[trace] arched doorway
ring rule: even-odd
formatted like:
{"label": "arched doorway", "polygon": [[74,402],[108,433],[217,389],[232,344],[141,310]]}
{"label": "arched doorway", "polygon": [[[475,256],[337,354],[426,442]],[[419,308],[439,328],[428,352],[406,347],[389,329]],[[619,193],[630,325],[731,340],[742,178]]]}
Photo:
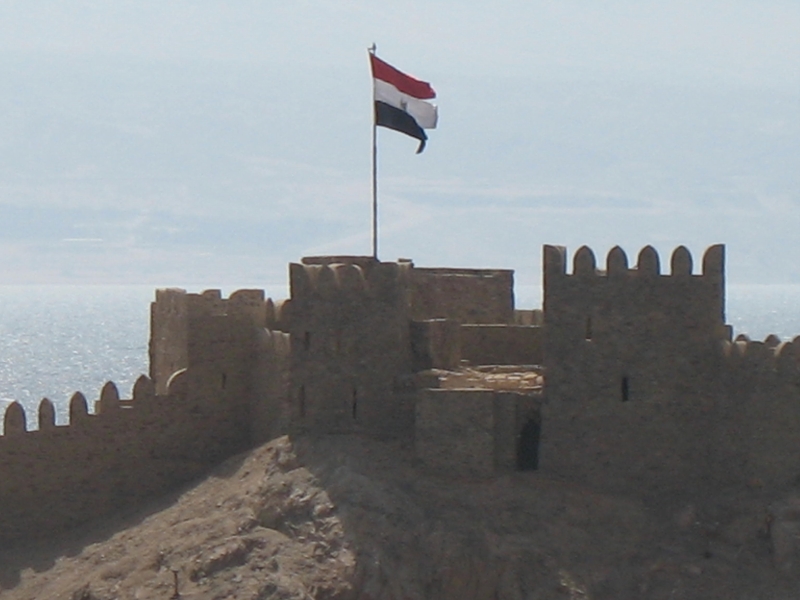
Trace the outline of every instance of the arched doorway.
{"label": "arched doorway", "polygon": [[541,425],[539,421],[532,418],[527,421],[520,432],[517,449],[517,469],[521,471],[538,470],[538,454],[541,429]]}

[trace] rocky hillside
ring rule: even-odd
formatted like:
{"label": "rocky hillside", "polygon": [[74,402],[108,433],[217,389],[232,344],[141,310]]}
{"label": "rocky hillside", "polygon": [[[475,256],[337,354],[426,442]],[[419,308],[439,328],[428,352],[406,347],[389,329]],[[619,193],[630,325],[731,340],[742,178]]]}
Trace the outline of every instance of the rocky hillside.
{"label": "rocky hillside", "polygon": [[800,568],[800,503],[788,498],[778,503],[756,484],[713,496],[690,492],[667,498],[635,499],[605,495],[531,473],[518,473],[490,481],[471,481],[420,473],[407,446],[346,437],[291,441],[286,436],[227,462],[199,484],[136,513],[101,523],[70,538],[0,550],[0,600],[207,599],[449,599],[694,599],[797,598]]}

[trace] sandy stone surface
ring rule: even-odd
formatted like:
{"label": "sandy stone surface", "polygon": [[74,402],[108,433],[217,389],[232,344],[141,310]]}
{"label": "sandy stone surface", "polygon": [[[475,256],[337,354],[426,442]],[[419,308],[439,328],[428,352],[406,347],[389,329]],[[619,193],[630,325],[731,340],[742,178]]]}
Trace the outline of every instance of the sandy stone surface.
{"label": "sandy stone surface", "polygon": [[419,470],[407,445],[333,436],[315,441],[280,438],[220,466],[207,479],[134,513],[106,521],[69,537],[0,550],[0,600],[225,599],[476,599],[694,599],[797,598],[800,594],[800,545],[797,541],[800,501],[790,495],[774,499],[755,484],[715,496],[686,494],[670,498],[633,498],[605,495],[533,473],[518,473],[487,481],[434,477]]}
{"label": "sandy stone surface", "polygon": [[440,388],[475,388],[499,390],[541,391],[545,380],[540,369],[514,365],[501,366],[463,367],[454,371],[435,370],[429,371],[438,377]]}

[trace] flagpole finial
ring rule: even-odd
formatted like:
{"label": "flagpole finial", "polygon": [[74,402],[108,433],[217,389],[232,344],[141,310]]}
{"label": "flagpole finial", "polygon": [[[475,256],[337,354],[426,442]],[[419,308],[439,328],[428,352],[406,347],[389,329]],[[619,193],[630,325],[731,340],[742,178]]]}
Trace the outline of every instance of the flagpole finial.
{"label": "flagpole finial", "polygon": [[369,47],[368,48],[369,53],[373,55],[375,55],[377,48],[376,44],[373,42],[371,46]]}

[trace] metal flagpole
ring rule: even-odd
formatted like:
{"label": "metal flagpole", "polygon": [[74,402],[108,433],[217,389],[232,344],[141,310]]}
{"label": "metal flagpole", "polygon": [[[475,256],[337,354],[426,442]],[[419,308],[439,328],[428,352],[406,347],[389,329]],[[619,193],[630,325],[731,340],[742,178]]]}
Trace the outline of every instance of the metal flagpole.
{"label": "metal flagpole", "polygon": [[[377,128],[376,117],[373,98],[373,114],[372,137],[372,244],[373,256],[377,261],[378,257],[378,215],[377,192]],[[370,55],[374,55],[376,51],[376,45],[374,42],[368,50]]]}

